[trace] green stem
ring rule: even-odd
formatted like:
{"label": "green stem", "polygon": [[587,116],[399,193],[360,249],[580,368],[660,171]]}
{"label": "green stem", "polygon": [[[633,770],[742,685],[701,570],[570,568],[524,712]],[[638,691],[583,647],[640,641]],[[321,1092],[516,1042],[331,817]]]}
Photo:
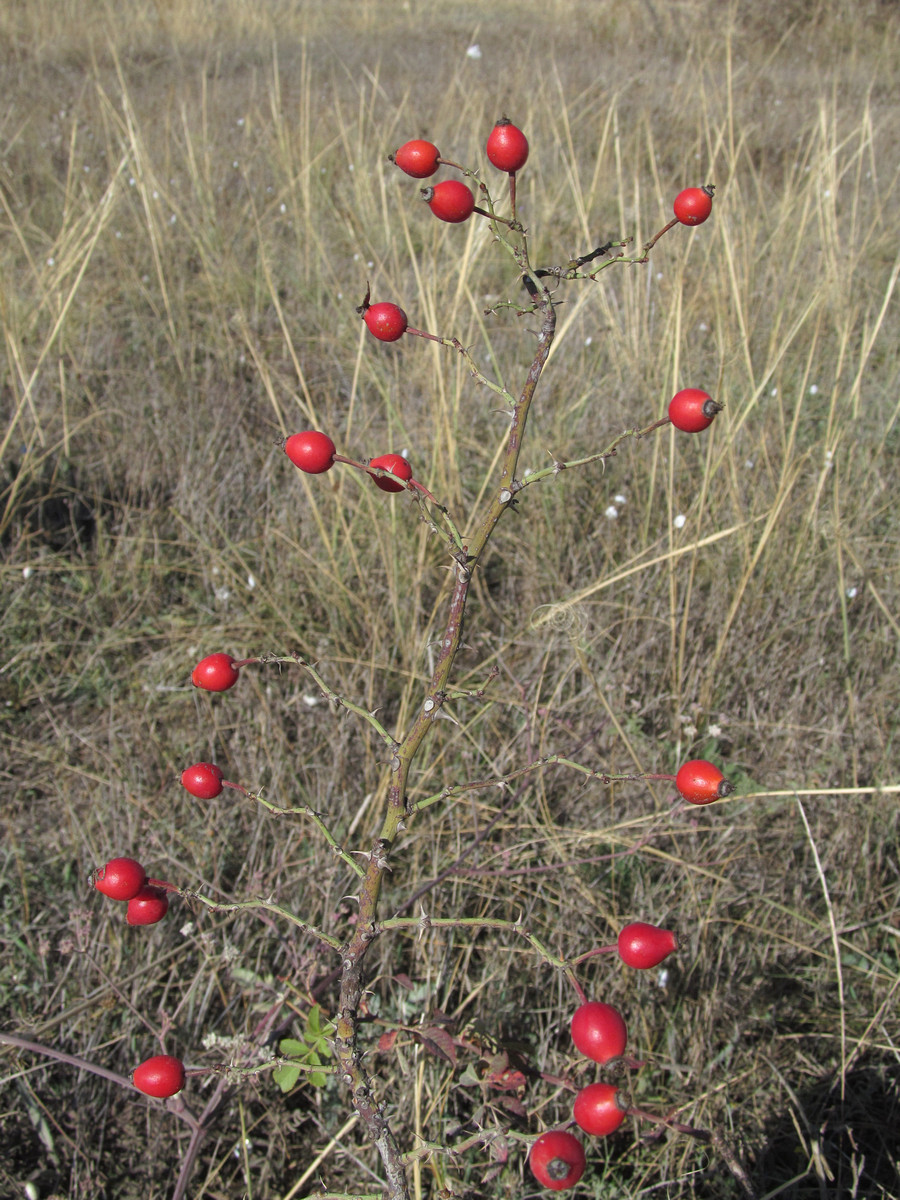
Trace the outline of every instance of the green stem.
{"label": "green stem", "polygon": [[623,431],[603,450],[580,459],[570,460],[565,462],[555,461],[552,466],[530,473],[519,485],[519,490],[549,477],[555,477],[565,470],[587,465],[616,456],[620,444],[628,438],[639,440],[657,429],[670,424],[668,415],[641,428],[631,428]]}
{"label": "green stem", "polygon": [[572,963],[555,955],[529,930],[520,923],[499,918],[433,918],[424,913],[421,917],[395,917],[379,922],[375,928],[378,933],[388,930],[414,930],[418,932],[433,928],[467,928],[481,930],[488,929],[506,931],[522,937],[548,965],[563,972],[576,991],[581,1001],[585,1001],[585,994],[575,977]]}
{"label": "green stem", "polygon": [[295,651],[292,655],[281,656],[271,652],[262,656],[258,661],[266,663],[296,664],[309,674],[324,695],[338,708],[343,708],[355,714],[370,724],[391,753],[395,752],[398,744],[392,736],[378,720],[374,712],[370,711],[338,694],[330,687],[314,665]]}
{"label": "green stem", "polygon": [[466,793],[504,785],[527,774],[547,766],[564,766],[583,774],[588,778],[598,780],[605,784],[651,778],[672,778],[668,776],[663,776],[628,774],[610,774],[596,770],[576,761],[559,754],[550,754],[527,764],[503,775],[461,784],[448,785],[436,793],[418,800],[409,805],[410,812],[417,812],[443,800],[455,799]]}
{"label": "green stem", "polygon": [[340,952],[342,945],[340,940],[309,924],[282,906],[270,901],[259,899],[230,902],[221,902],[215,901],[195,891],[181,888],[177,893],[186,899],[196,901],[212,912],[230,912],[261,910],[273,913],[335,950]]}
{"label": "green stem", "polygon": [[322,835],[334,854],[338,857],[356,874],[360,877],[364,877],[365,871],[358,862],[345,851],[323,820],[320,814],[309,805],[305,805],[293,807],[282,807],[267,800],[259,793],[250,792],[245,789],[239,789],[271,813],[278,816],[303,815],[309,818]]}

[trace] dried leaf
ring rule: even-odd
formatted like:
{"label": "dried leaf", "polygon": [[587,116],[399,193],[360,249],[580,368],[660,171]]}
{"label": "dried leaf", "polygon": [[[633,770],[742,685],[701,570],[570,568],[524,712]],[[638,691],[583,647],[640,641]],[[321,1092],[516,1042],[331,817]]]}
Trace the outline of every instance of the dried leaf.
{"label": "dried leaf", "polygon": [[456,1048],[453,1038],[443,1029],[436,1026],[429,1026],[413,1031],[414,1035],[429,1052],[445,1060],[455,1067],[457,1059]]}
{"label": "dried leaf", "polygon": [[497,1106],[518,1117],[523,1118],[527,1118],[527,1111],[521,1100],[516,1095],[503,1095],[492,1102]]}

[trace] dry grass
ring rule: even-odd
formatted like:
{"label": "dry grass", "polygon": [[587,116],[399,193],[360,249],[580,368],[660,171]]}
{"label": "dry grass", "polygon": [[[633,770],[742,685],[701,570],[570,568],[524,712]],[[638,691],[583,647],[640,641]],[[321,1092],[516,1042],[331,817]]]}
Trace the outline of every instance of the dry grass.
{"label": "dry grass", "polygon": [[[718,185],[713,221],[660,241],[649,266],[609,270],[592,288],[571,287],[529,435],[525,467],[589,454],[626,426],[658,416],[677,386],[704,385],[728,405],[705,438],[658,437],[524,493],[518,515],[502,525],[476,587],[458,685],[472,689],[499,668],[485,698],[454,701],[417,767],[413,795],[504,774],[542,754],[566,753],[602,771],[667,772],[689,755],[726,762],[738,795],[710,811],[674,812],[665,784],[604,787],[558,767],[427,810],[409,830],[389,885],[384,912],[523,919],[556,955],[577,956],[637,917],[678,926],[687,946],[667,974],[625,975],[603,956],[583,971],[586,990],[623,1005],[643,1068],[633,1083],[638,1103],[720,1131],[742,1147],[759,1196],[898,1196],[898,740],[900,604],[896,495],[899,439],[897,14],[890,4],[549,3],[201,3],[92,5],[36,0],[0,13],[6,107],[0,129],[3,666],[2,1025],[122,1073],[164,1044],[196,1066],[218,1063],[319,999],[329,1008],[331,957],[257,914],[211,915],[182,906],[157,928],[134,930],[84,885],[89,868],[116,853],[137,853],[154,874],[226,899],[270,894],[340,936],[352,914],[352,880],[309,825],[267,819],[248,801],[191,802],[176,781],[184,764],[206,758],[273,799],[319,809],[348,849],[368,848],[386,783],[379,745],[351,715],[335,715],[298,671],[250,670],[225,698],[194,694],[187,671],[206,652],[300,651],[316,658],[332,686],[400,730],[415,707],[446,601],[444,550],[403,500],[389,500],[349,471],[309,480],[287,465],[276,440],[300,427],[327,428],[351,455],[408,447],[417,475],[464,520],[490,485],[503,421],[450,351],[423,343],[373,344],[354,311],[365,290],[401,301],[416,326],[460,337],[488,372],[516,384],[529,360],[528,321],[483,312],[516,285],[482,225],[440,229],[384,156],[408,136],[432,136],[448,157],[477,164],[490,123],[506,110],[528,131],[533,153],[519,191],[537,262],[562,262],[612,236],[649,237],[667,218],[673,191],[708,179]],[[85,1198],[170,1195],[187,1136],[175,1118],[89,1074],[17,1053],[2,1066],[0,1191]],[[435,929],[378,943],[371,1046],[386,1023],[413,1026],[439,1011],[521,1045],[531,1069],[583,1078],[568,1040],[569,985],[512,937]],[[205,1142],[189,1195],[287,1197],[328,1189],[378,1193],[377,1164],[334,1086],[282,1096],[264,1073],[233,1092]],[[371,1058],[402,1140],[452,1141],[474,1114],[491,1126],[499,1096],[464,1079],[406,1035],[396,1055]],[[579,1195],[736,1195],[720,1160],[690,1139],[622,1133],[592,1163]],[[415,1194],[521,1195],[533,1185],[515,1138],[507,1169],[483,1185],[485,1153],[416,1165]],[[516,1137],[567,1118],[569,1094],[534,1075]]]}

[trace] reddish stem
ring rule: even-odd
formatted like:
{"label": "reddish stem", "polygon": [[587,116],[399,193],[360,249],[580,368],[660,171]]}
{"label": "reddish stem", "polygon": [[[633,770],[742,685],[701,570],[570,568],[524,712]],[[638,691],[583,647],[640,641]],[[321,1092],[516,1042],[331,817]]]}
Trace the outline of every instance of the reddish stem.
{"label": "reddish stem", "polygon": [[473,212],[483,216],[490,220],[499,222],[505,224],[512,230],[521,231],[521,228],[515,218],[505,218],[482,208],[476,205],[473,209]]}
{"label": "reddish stem", "polygon": [[414,489],[418,491],[434,504],[438,508],[442,507],[430,491],[423,485],[415,479],[409,479],[407,486],[408,489]]}
{"label": "reddish stem", "polygon": [[618,952],[618,946],[615,942],[614,944],[604,946],[593,949],[571,960],[573,964],[579,964],[591,957],[600,954]]}
{"label": "reddish stem", "polygon": [[447,344],[447,339],[443,337],[409,326],[408,325],[404,333],[411,335],[416,336],[443,344]]}
{"label": "reddish stem", "polygon": [[452,160],[447,159],[439,155],[436,161],[440,165],[445,165],[459,170],[469,177],[472,173],[468,169]]}
{"label": "reddish stem", "polygon": [[134,1088],[131,1081],[123,1076],[81,1058],[67,1054],[52,1047],[12,1034],[0,1032],[0,1044],[5,1044],[56,1060],[79,1069],[85,1070],[108,1080],[118,1085],[130,1089]]}
{"label": "reddish stem", "polygon": [[678,218],[673,218],[660,230],[656,234],[652,239],[643,246],[642,253],[645,257],[640,260],[641,262],[646,261],[646,257],[661,237],[672,228],[679,223]]}
{"label": "reddish stem", "polygon": [[692,1137],[705,1142],[711,1140],[711,1135],[709,1131],[690,1126],[673,1120],[671,1118],[652,1113],[635,1106],[630,1106],[625,1110],[627,1115],[669,1128],[676,1132]]}
{"label": "reddish stem", "polygon": [[624,1067],[633,1070],[641,1069],[647,1065],[646,1060],[639,1060],[629,1055],[624,1055],[619,1058],[618,1062]]}
{"label": "reddish stem", "polygon": [[564,973],[575,990],[581,1004],[588,1003],[588,998],[582,987],[570,968]]}
{"label": "reddish stem", "polygon": [[670,418],[665,416],[642,429],[634,435],[637,438],[641,438],[645,436],[649,433],[661,427],[671,423]]}

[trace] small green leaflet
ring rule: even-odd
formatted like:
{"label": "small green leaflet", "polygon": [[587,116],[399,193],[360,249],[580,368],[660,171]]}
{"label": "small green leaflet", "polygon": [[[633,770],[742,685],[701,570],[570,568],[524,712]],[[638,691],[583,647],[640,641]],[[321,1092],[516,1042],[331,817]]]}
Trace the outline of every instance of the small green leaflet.
{"label": "small green leaflet", "polygon": [[273,1073],[273,1078],[283,1092],[287,1093],[295,1087],[302,1075],[314,1087],[324,1087],[331,1072],[302,1069],[323,1066],[333,1056],[330,1039],[335,1027],[330,1021],[322,1022],[320,1006],[314,1005],[306,1019],[302,1041],[295,1038],[284,1038],[279,1043],[279,1053],[284,1058],[295,1060],[296,1064],[289,1062],[280,1064]]}

